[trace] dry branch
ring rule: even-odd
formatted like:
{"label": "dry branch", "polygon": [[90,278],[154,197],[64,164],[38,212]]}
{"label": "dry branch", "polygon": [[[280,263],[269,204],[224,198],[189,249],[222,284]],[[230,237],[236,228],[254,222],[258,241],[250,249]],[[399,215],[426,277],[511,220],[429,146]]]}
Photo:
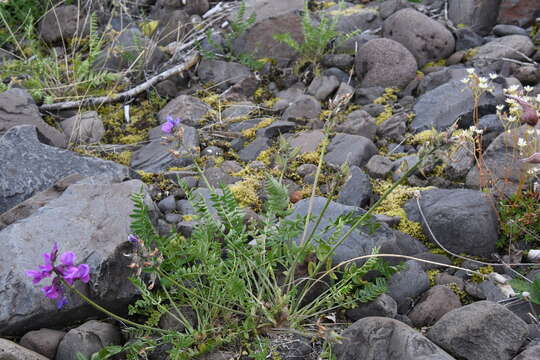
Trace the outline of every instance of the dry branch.
{"label": "dry branch", "polygon": [[60,110],[71,109],[86,106],[96,106],[121,101],[132,98],[147,90],[159,82],[164,80],[175,74],[188,70],[197,64],[200,56],[198,52],[194,52],[189,56],[184,58],[184,60],[179,64],[159,74],[136,86],[126,91],[119,93],[106,96],[94,97],[90,97],[85,99],[74,101],[69,101],[50,104],[44,104],[40,106],[40,110],[45,111]]}

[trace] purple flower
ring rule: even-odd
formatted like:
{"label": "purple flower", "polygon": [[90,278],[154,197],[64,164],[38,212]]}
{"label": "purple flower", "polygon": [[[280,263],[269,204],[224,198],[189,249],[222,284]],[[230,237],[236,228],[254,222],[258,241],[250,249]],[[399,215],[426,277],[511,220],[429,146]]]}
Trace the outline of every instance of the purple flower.
{"label": "purple flower", "polygon": [[60,265],[55,265],[58,255],[58,245],[55,243],[51,252],[43,254],[44,264],[39,266],[39,270],[27,270],[26,275],[32,278],[32,282],[36,284],[49,277],[55,276],[52,281],[51,285],[45,286],[41,290],[45,296],[51,299],[57,299],[57,304],[58,310],[67,303],[67,299],[64,295],[64,290],[62,280],[71,286],[77,279],[87,284],[90,279],[90,267],[86,264],[74,265],[77,256],[72,252],[65,252],[60,255]]}
{"label": "purple flower", "polygon": [[174,127],[179,125],[181,121],[179,118],[173,119],[171,115],[167,116],[166,121],[161,127],[161,130],[166,133],[169,134],[171,133],[174,128]]}
{"label": "purple flower", "polygon": [[136,245],[137,244],[141,241],[139,239],[136,235],[132,234],[129,234],[128,237],[128,241],[131,243]]}

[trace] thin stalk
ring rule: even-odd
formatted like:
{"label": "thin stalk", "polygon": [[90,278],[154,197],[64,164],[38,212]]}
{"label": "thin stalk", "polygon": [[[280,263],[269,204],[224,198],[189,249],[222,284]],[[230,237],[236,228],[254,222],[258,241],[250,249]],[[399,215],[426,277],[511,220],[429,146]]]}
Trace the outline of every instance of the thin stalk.
{"label": "thin stalk", "polygon": [[63,279],[62,280],[63,284],[68,288],[74,292],[86,302],[93,307],[111,317],[119,321],[135,327],[166,334],[170,332],[163,329],[153,327],[137,323],[125,318],[113,313],[95,302],[74,287],[70,285]]}

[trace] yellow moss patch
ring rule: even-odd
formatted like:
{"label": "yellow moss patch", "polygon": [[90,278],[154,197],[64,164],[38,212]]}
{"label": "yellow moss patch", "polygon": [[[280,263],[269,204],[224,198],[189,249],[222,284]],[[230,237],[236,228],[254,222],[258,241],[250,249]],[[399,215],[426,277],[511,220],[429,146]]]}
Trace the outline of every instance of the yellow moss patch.
{"label": "yellow moss patch", "polygon": [[422,68],[422,70],[425,70],[431,67],[445,67],[446,65],[446,59],[441,59],[437,61],[432,61],[425,64]]}
{"label": "yellow moss patch", "polygon": [[78,147],[72,149],[73,151],[83,155],[88,156],[100,158],[106,160],[113,161],[126,166],[129,166],[131,161],[132,153],[131,151],[124,151],[117,153],[112,153],[85,149]]}
{"label": "yellow moss patch", "polygon": [[253,127],[245,130],[241,132],[242,136],[245,138],[249,140],[253,140],[255,138],[257,130],[264,128],[270,125],[274,122],[275,119],[271,118],[266,118]]}
{"label": "yellow moss patch", "polygon": [[467,304],[471,302],[471,301],[468,300],[468,295],[464,290],[460,289],[458,285],[454,283],[451,283],[446,285],[447,286],[458,296],[462,304]]}
{"label": "yellow moss patch", "polygon": [[412,137],[406,140],[407,145],[408,144],[415,145],[425,144],[429,142],[433,142],[436,138],[438,134],[438,132],[434,129],[429,129],[416,134]]}
{"label": "yellow moss patch", "polygon": [[193,215],[183,215],[182,217],[183,221],[189,222],[194,220],[194,219]]}
{"label": "yellow moss patch", "polygon": [[430,286],[431,287],[435,286],[436,284],[436,278],[437,276],[441,271],[437,269],[431,269],[426,272],[429,280]]}
{"label": "yellow moss patch", "polygon": [[[491,265],[486,265],[488,266],[480,267],[477,271],[482,274],[487,275],[495,271]],[[483,282],[487,277],[476,274],[473,274],[471,277],[471,281],[478,283]]]}
{"label": "yellow moss patch", "polygon": [[[420,223],[409,220],[403,207],[406,202],[411,199],[416,191],[421,191],[431,189],[434,187],[413,187],[402,185],[398,185],[386,198],[375,211],[375,213],[384,214],[390,216],[397,216],[401,218],[400,222],[396,227],[397,230],[408,234],[422,241],[427,242],[427,238],[423,231]],[[393,185],[393,182],[389,180],[373,179],[372,184],[373,192],[381,195]]]}
{"label": "yellow moss patch", "polygon": [[378,104],[387,104],[390,102],[394,102],[398,100],[397,93],[399,92],[399,88],[395,87],[390,87],[385,89],[383,95],[382,95],[374,100],[373,103]]}
{"label": "yellow moss patch", "polygon": [[257,193],[261,186],[261,182],[257,178],[253,177],[248,177],[246,179],[231,185],[229,187],[239,204],[244,207],[250,207],[255,210],[261,208],[261,201]]}
{"label": "yellow moss patch", "polygon": [[376,125],[380,125],[393,115],[393,109],[392,105],[385,105],[384,110],[384,111],[379,114],[375,119],[375,121]]}
{"label": "yellow moss patch", "polygon": [[372,12],[376,13],[378,11],[372,8],[366,9],[364,5],[356,5],[351,7],[343,9],[334,10],[329,12],[329,15],[334,16],[348,16],[357,14],[363,12]]}
{"label": "yellow moss patch", "polygon": [[270,149],[265,150],[260,153],[256,159],[257,160],[263,162],[266,166],[270,166],[272,162],[273,158],[273,154],[276,153],[276,149],[272,148],[268,148]]}

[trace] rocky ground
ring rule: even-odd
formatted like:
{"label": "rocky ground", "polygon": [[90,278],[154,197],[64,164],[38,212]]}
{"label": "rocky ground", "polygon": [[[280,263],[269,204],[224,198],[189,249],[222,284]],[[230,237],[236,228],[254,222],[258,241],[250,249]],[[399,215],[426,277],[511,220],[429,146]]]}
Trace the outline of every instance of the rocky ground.
{"label": "rocky ground", "polygon": [[[35,32],[52,57],[65,50],[70,39],[89,37],[94,32],[108,35],[90,66],[97,72],[120,75],[87,91],[83,97],[108,96],[125,91],[191,58],[186,70],[163,79],[122,102],[57,106],[64,101],[80,101],[73,93],[60,94],[36,86],[18,52],[32,42],[5,43],[0,51],[0,73],[5,79],[0,97],[0,332],[0,359],[74,359],[77,351],[88,356],[106,346],[125,343],[120,324],[95,311],[74,294],[68,294],[68,304],[59,310],[24,273],[37,266],[56,241],[62,249],[74,252],[92,268],[91,281],[78,288],[106,308],[123,314],[140,293],[127,279],[137,271],[129,267],[133,244],[129,242],[133,193],[142,191],[158,231],[163,237],[175,231],[189,238],[195,225],[194,210],[176,181],[180,177],[191,189],[208,196],[208,186],[228,185],[245,211],[254,218],[263,210],[265,174],[276,174],[277,156],[287,146],[298,149],[283,176],[294,215],[306,215],[313,190],[313,214],[322,213],[326,197],[332,200],[321,222],[323,227],[341,215],[370,208],[392,184],[422,159],[422,165],[375,210],[378,229],[371,234],[356,229],[331,257],[334,264],[371,253],[374,247],[385,253],[409,256],[429,261],[406,260],[402,269],[390,278],[387,292],[373,301],[338,311],[342,341],[331,346],[336,359],[499,359],[530,360],[540,358],[539,307],[512,290],[507,280],[522,275],[532,280],[536,273],[534,251],[540,244],[540,206],[537,173],[520,159],[540,150],[540,127],[537,123],[540,106],[540,4],[536,1],[421,0],[352,1],[339,5],[326,1],[310,2],[312,22],[335,19],[338,33],[357,32],[345,41],[330,43],[316,63],[272,36],[287,32],[301,44],[303,0],[247,0],[244,19],[254,12],[257,19],[238,31],[238,2],[144,0],[118,6],[115,1],[89,1],[81,7],[61,4],[38,20]],[[298,336],[283,338],[274,355],[284,359],[311,359],[319,357],[320,340]],[[458,138],[468,131],[475,140],[439,149],[424,159],[423,151],[436,138]],[[180,119],[180,138],[164,140],[162,126],[169,117]],[[205,355],[207,359],[250,358],[230,349]],[[530,104],[508,103],[508,90]],[[153,351],[148,359],[169,359],[164,351]],[[317,164],[324,148],[322,172],[317,178]],[[475,97],[484,84],[490,91]],[[196,172],[200,165],[209,184]],[[93,24],[83,21],[94,12]],[[471,275],[470,269],[486,276]]]}

